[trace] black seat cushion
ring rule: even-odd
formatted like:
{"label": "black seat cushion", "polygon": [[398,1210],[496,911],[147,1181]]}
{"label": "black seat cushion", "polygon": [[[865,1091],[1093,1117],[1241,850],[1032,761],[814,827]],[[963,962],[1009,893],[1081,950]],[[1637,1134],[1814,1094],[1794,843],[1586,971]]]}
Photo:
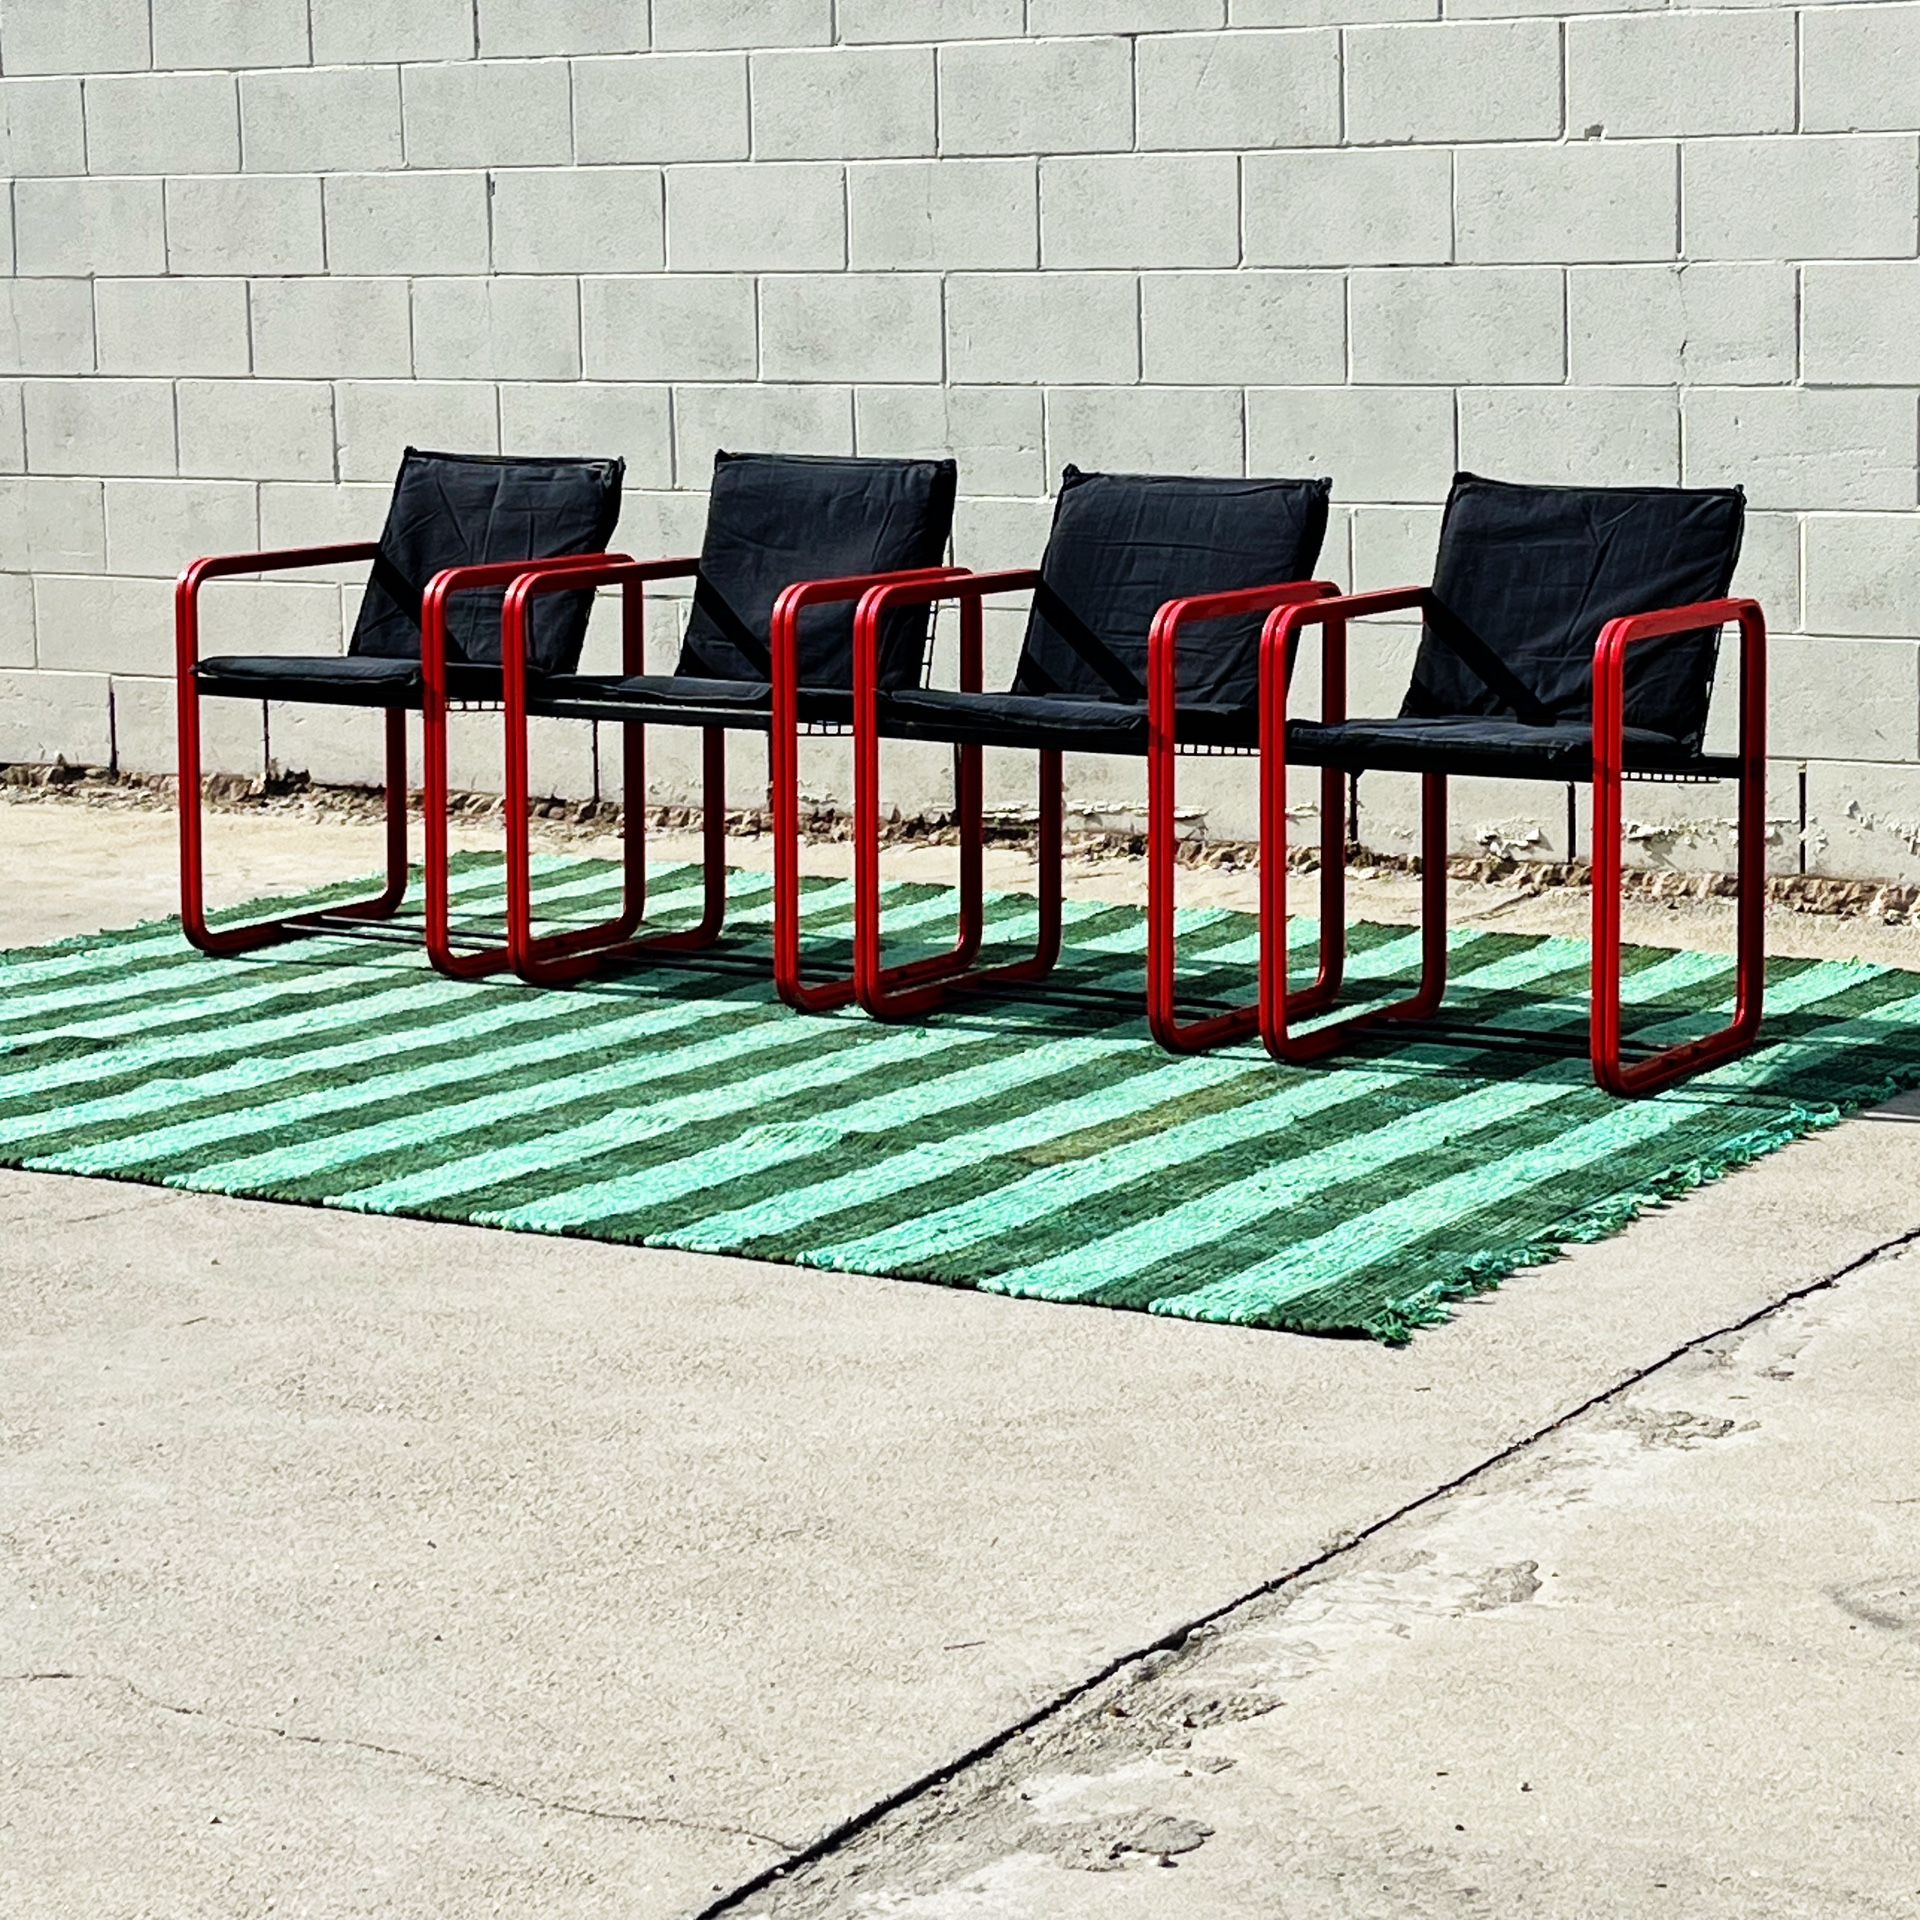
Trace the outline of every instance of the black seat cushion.
{"label": "black seat cushion", "polygon": [[[768,683],[771,677],[770,629],[774,604],[785,587],[798,581],[937,567],[947,554],[957,482],[955,461],[722,453],[717,453],[698,577],[677,671],[690,678]],[[851,689],[855,605],[850,602],[807,609],[799,625],[800,679],[809,687]],[[896,611],[883,634],[882,684],[911,685],[920,675],[930,611],[924,607]]]}
{"label": "black seat cushion", "polygon": [[[1433,588],[1439,609],[1426,622],[1403,717],[1504,716],[1538,724],[1591,719],[1593,650],[1609,619],[1723,597],[1729,588],[1741,543],[1745,500],[1739,489],[1582,488],[1515,485],[1457,474],[1444,513]],[[1626,725],[1697,745],[1705,730],[1718,634],[1679,635],[1628,654]]]}
{"label": "black seat cushion", "polygon": [[[364,655],[307,657],[295,656],[217,656],[198,661],[193,678],[204,695],[370,707],[419,707],[425,684],[417,655],[411,660]],[[448,664],[448,693],[453,699],[498,700],[502,692],[498,668],[454,661]]]}
{"label": "black seat cushion", "polygon": [[[771,723],[771,688],[769,682],[705,677],[678,673],[670,675],[608,676],[567,675],[543,679],[529,700],[530,712],[610,720],[637,719],[653,724],[763,728]],[[801,688],[798,708],[803,723],[845,725],[852,720],[852,696],[849,690]]]}
{"label": "black seat cushion", "polygon": [[[348,649],[351,656],[418,661],[422,594],[433,577],[448,567],[602,552],[610,545],[620,510],[624,461],[428,453],[409,447],[402,460],[372,572]],[[578,661],[591,608],[591,593],[543,595],[534,605],[528,663],[538,671],[569,671]],[[458,593],[448,603],[448,657],[475,663],[499,662],[504,589]]]}
{"label": "black seat cushion", "polygon": [[[949,690],[910,690],[888,695],[881,709],[882,731],[893,737],[929,739],[979,745],[1140,755],[1148,749],[1148,709],[1144,702],[1023,694],[966,694]],[[1258,743],[1258,714],[1253,708],[1240,705],[1183,702],[1179,708],[1179,735],[1182,745],[1251,746]]]}
{"label": "black seat cushion", "polygon": [[[1161,605],[1172,599],[1307,579],[1317,563],[1327,524],[1330,480],[1223,479],[1084,473],[1069,465],[1065,470],[1013,687],[1016,694],[1141,703],[1146,699],[1148,632]],[[1254,707],[1258,683],[1258,646],[1263,614],[1187,627],[1179,640],[1178,700],[1203,705]]]}
{"label": "black seat cushion", "polygon": [[[1351,720],[1343,723],[1291,722],[1287,730],[1287,752],[1298,764],[1346,768],[1585,781],[1592,777],[1592,724],[1591,715],[1537,726],[1513,719],[1472,716]],[[1649,771],[1686,771],[1731,777],[1738,772],[1738,760],[1704,758],[1690,745],[1658,731],[1631,727],[1623,730],[1626,765]]]}

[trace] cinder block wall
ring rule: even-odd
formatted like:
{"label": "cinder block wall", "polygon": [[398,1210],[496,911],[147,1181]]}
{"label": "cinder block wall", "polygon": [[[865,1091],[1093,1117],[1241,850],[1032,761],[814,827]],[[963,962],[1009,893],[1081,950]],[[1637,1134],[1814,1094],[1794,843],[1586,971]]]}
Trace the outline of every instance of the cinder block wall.
{"label": "cinder block wall", "polygon": [[[74,760],[162,770],[171,762],[169,578],[190,553],[369,532],[402,445],[624,452],[631,486],[622,542],[644,552],[694,545],[714,446],[956,453],[964,471],[958,557],[981,567],[1032,560],[1060,465],[1334,474],[1339,504],[1325,569],[1362,588],[1421,577],[1454,466],[1542,480],[1744,482],[1754,511],[1741,583],[1773,617],[1778,865],[1883,878],[1920,878],[1920,517],[1920,4],[1658,7],[1547,0],[231,0],[227,0],[0,0],[0,760]],[[227,767],[370,777],[376,765],[364,716],[222,712],[211,744]],[[218,590],[212,642],[333,649],[357,590],[309,575]],[[1578,795],[1462,782],[1457,839],[1544,855],[1585,850]],[[1724,857],[1727,796],[1646,788],[1633,828],[1646,859],[1685,865]],[[1196,765],[1193,809],[1216,832],[1246,829],[1245,768]],[[1409,635],[1387,632],[1360,648],[1356,697],[1389,703],[1405,679]],[[1093,818],[1126,818],[1138,793],[1129,768],[1074,766],[1074,799]],[[549,781],[575,794],[609,778],[585,729],[543,741]],[[1360,795],[1369,840],[1405,845],[1408,794],[1372,775]],[[489,724],[467,726],[463,776],[484,783],[499,754]],[[901,764],[902,805],[934,795],[937,766]],[[844,763],[823,748],[809,781],[832,796]],[[689,758],[667,750],[663,791],[684,791]],[[1003,670],[1018,620],[993,628]]]}

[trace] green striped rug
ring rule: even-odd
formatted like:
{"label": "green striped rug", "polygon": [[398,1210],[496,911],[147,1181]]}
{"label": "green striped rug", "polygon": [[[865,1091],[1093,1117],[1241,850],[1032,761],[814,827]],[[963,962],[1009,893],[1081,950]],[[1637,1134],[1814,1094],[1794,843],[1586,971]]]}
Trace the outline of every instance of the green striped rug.
{"label": "green striped rug", "polygon": [[[1139,1012],[1144,921],[1134,908],[1070,905],[1063,979],[1076,1005],[972,998],[920,1026],[792,1015],[767,980],[768,878],[734,875],[733,972],[652,966],[566,991],[439,979],[414,945],[324,937],[239,959],[199,958],[167,923],[0,956],[0,1164],[649,1245],[706,1250],[1197,1319],[1401,1340],[1466,1296],[1920,1077],[1920,976],[1858,963],[1777,963],[1765,1049],[1653,1101],[1619,1102],[1594,1088],[1582,1053],[1587,955],[1583,943],[1470,928],[1454,933],[1452,1008],[1467,1021],[1520,1034],[1497,1044],[1474,1030],[1377,1040],[1334,1064],[1283,1070],[1253,1047],[1179,1060],[1153,1046]],[[1732,981],[1722,957],[1635,948],[1626,969],[1635,1030],[1669,1042],[1724,1016]],[[1196,909],[1182,928],[1195,993],[1234,1000],[1250,993],[1256,929],[1246,914]],[[542,902],[559,918],[604,915],[616,885],[604,861],[543,860]],[[953,897],[941,888],[895,887],[888,928],[900,954],[945,944]],[[1355,991],[1406,974],[1417,948],[1406,929],[1362,925],[1354,934]],[[473,857],[455,875],[461,911],[479,927],[499,913],[497,864]],[[810,925],[845,948],[850,889],[822,881],[810,893]],[[1032,901],[1005,895],[990,902],[989,937],[1013,947],[1033,936]],[[655,907],[664,922],[695,907],[696,874],[678,867],[656,876]]]}

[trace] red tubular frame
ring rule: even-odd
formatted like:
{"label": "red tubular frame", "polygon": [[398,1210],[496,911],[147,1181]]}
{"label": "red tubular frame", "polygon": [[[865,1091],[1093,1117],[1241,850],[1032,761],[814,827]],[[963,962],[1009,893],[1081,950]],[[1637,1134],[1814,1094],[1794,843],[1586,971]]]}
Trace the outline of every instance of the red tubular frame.
{"label": "red tubular frame", "polygon": [[955,745],[956,807],[960,834],[959,935],[952,950],[903,965],[884,966],[881,958],[879,661],[881,623],[894,608],[952,599],[960,606],[960,692],[982,691],[982,601],[991,594],[1033,590],[1041,583],[1036,570],[1010,570],[938,580],[902,581],[873,588],[861,598],[855,622],[855,915],[854,998],[874,1017],[903,1020],[934,1008],[956,984],[1017,983],[1042,979],[1057,964],[1062,934],[1064,800],[1061,753],[1053,748],[1039,751],[1039,933],[1035,951],[1028,959],[982,970],[973,967],[983,938],[983,812],[980,746]]}
{"label": "red tubular frame", "polygon": [[[1177,647],[1180,630],[1188,624],[1273,609],[1337,594],[1334,583],[1314,580],[1168,601],[1161,607],[1150,630],[1148,648],[1148,871],[1147,1007],[1150,1029],[1163,1048],[1188,1054],[1251,1036],[1258,1028],[1257,1004],[1186,1023],[1178,1018],[1175,918],[1177,863],[1175,812],[1177,769]],[[1312,988],[1297,998],[1302,1007],[1330,1005],[1339,991],[1344,962],[1345,790],[1343,775],[1329,768],[1322,776],[1321,929],[1319,974]],[[1323,716],[1331,721],[1345,716],[1345,684],[1331,662],[1323,690]],[[1263,680],[1271,665],[1264,643],[1259,660]]]}
{"label": "red tubular frame", "polygon": [[[434,577],[422,597],[423,733],[423,803],[426,879],[425,945],[433,966],[448,977],[470,979],[496,972],[514,963],[511,948],[457,948],[451,923],[449,829],[447,602],[455,593],[510,586],[529,571],[564,577],[572,584],[589,588],[606,568],[630,564],[624,555],[592,554],[541,560],[517,560],[445,569]],[[517,809],[510,790],[505,803],[510,921],[514,868],[511,850],[517,833],[524,851],[527,835],[525,780],[524,653],[521,657],[521,722],[514,727],[511,710],[512,669],[508,663],[503,616],[502,698],[507,701],[506,756],[510,789],[518,741],[522,792]],[[637,639],[630,638],[625,657],[637,658]],[[631,892],[633,863],[629,858],[627,880]]]}
{"label": "red tubular frame", "polygon": [[966,568],[940,567],[889,574],[875,574],[793,583],[777,599],[771,621],[771,703],[769,741],[769,777],[774,838],[774,972],[777,991],[787,1006],[802,1012],[826,1012],[852,1003],[856,989],[853,977],[809,984],[802,977],[801,934],[799,764],[799,621],[806,607],[858,600],[876,585],[966,577]]}
{"label": "red tubular frame", "polygon": [[[372,560],[378,544],[362,542],[198,558],[181,571],[175,591],[181,899],[181,922],[186,937],[199,951],[218,956],[243,952],[320,931],[310,916],[290,916],[215,930],[208,925],[205,892],[200,696],[195,673],[199,657],[199,595],[206,581],[225,576]],[[398,909],[408,883],[405,710],[391,707],[386,710],[387,882],[379,895],[325,910],[329,918],[374,920],[389,917]]]}
{"label": "red tubular frame", "polygon": [[[1345,695],[1347,622],[1372,614],[1426,609],[1431,594],[1427,588],[1416,587],[1329,598],[1276,609],[1263,631],[1261,759],[1261,950],[1258,1030],[1269,1053],[1282,1062],[1299,1063],[1329,1055],[1355,1033],[1387,1023],[1431,1017],[1443,1000],[1446,975],[1446,775],[1422,775],[1422,972],[1416,992],[1405,999],[1332,1022],[1305,1036],[1290,1032],[1291,1019],[1323,1009],[1334,998],[1317,983],[1303,995],[1288,988],[1286,753],[1288,667],[1302,630],[1311,624],[1323,630],[1325,683]],[[1344,872],[1339,890],[1330,889],[1322,866],[1323,956],[1328,914],[1336,910],[1345,923]]]}
{"label": "red tubular frame", "polygon": [[[1766,629],[1762,609],[1752,599],[1725,599],[1609,621],[1596,646],[1594,674],[1594,812],[1591,1059],[1597,1082],[1620,1096],[1650,1093],[1749,1050],[1757,1038],[1763,1013],[1766,816]],[[1625,1065],[1622,1060],[1621,933],[1623,740],[1626,654],[1631,645],[1737,621],[1741,632],[1741,688],[1735,1017],[1727,1028]]]}

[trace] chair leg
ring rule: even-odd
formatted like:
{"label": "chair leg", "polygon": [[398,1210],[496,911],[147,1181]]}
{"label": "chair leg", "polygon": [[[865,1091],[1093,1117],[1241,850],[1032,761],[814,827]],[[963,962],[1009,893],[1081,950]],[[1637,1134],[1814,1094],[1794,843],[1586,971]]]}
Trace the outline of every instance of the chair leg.
{"label": "chair leg", "polygon": [[1596,1083],[1618,1096],[1636,1096],[1658,1092],[1687,1077],[1748,1052],[1756,1042],[1761,1025],[1765,980],[1764,928],[1766,839],[1764,762],[1748,762],[1739,779],[1736,920],[1736,1004],[1733,1022],[1720,1030],[1628,1063],[1623,1060],[1622,947],[1622,783],[1619,769],[1596,764],[1594,784],[1591,1055]]}
{"label": "chair leg", "polygon": [[[1269,909],[1263,920],[1261,1036],[1273,1058],[1294,1065],[1329,1056],[1356,1034],[1385,1025],[1432,1017],[1444,999],[1447,964],[1447,784],[1445,774],[1422,775],[1421,977],[1413,995],[1388,1005],[1364,1010],[1303,1035],[1291,1032],[1291,1023],[1311,1010],[1304,994],[1291,993],[1286,981],[1285,886],[1286,820],[1283,791],[1268,794],[1264,811],[1263,880],[1270,880]],[[1323,865],[1322,915],[1332,904]],[[1344,900],[1338,917],[1344,924]]]}
{"label": "chair leg", "polygon": [[330,922],[389,919],[401,905],[409,883],[405,712],[397,707],[385,710],[386,877],[380,894],[308,914],[285,916],[216,930],[209,925],[206,907],[204,859],[204,807],[198,690],[189,679],[179,689],[179,759],[181,850],[181,918],[184,935],[199,951],[216,956],[237,954],[328,931]]}
{"label": "chair leg", "polygon": [[1032,956],[979,971],[973,967],[984,939],[984,817],[981,748],[969,745],[955,748],[957,805],[960,839],[959,930],[955,945],[945,952],[891,967],[883,965],[879,871],[878,739],[866,743],[867,780],[856,782],[856,998],[875,1017],[894,1020],[915,1018],[938,1007],[949,994],[995,984],[1031,983],[1047,976],[1059,962],[1063,923],[1064,801],[1063,763],[1059,752],[1045,749],[1039,755],[1038,935]]}
{"label": "chair leg", "polygon": [[565,985],[589,976],[609,962],[643,958],[660,953],[695,951],[713,946],[722,934],[727,906],[725,732],[718,728],[703,728],[702,752],[703,842],[703,910],[701,920],[692,928],[634,937],[645,902],[645,803],[643,726],[623,722],[623,763],[626,781],[623,832],[624,908],[619,916],[598,926],[538,937],[532,931],[530,868],[523,849],[517,866],[521,876],[509,918],[516,973],[532,984]]}

